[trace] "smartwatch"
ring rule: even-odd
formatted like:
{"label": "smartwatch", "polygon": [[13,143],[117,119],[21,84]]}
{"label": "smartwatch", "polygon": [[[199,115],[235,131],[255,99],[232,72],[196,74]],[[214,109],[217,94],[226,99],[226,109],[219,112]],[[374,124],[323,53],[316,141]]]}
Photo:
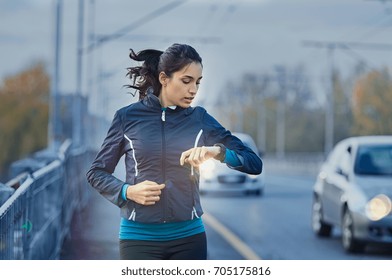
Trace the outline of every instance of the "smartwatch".
{"label": "smartwatch", "polygon": [[214,157],[215,159],[221,161],[219,162],[223,162],[225,160],[226,154],[226,148],[223,144],[219,143],[217,143],[213,145],[216,146],[220,147],[220,153],[216,156]]}

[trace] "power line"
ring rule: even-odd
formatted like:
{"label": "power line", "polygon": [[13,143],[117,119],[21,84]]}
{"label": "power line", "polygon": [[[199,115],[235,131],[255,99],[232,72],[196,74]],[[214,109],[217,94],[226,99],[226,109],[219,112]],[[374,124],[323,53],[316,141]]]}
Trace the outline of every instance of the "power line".
{"label": "power line", "polygon": [[177,7],[189,0],[177,0],[172,2],[171,2],[142,17],[130,24],[109,35],[102,36],[95,42],[94,42],[87,47],[86,51],[89,52],[103,44],[117,39],[129,33],[139,27],[151,21]]}
{"label": "power line", "polygon": [[[223,41],[220,37],[212,36],[177,36],[159,35],[137,34],[124,34],[122,38],[122,39],[136,41],[158,40],[166,42],[171,42],[181,40],[179,41],[195,42],[208,43],[219,44]],[[105,37],[105,35],[96,35],[99,41],[99,38]]]}
{"label": "power line", "polygon": [[380,43],[375,43],[353,42],[336,42],[320,41],[304,40],[302,44],[306,47],[327,48],[339,48],[346,49],[350,47],[351,48],[363,49],[382,50],[392,50],[392,44]]}

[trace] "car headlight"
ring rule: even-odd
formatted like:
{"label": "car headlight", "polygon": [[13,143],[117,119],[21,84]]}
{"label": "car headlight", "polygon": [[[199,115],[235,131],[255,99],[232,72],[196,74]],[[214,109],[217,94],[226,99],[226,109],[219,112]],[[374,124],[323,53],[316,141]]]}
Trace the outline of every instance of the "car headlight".
{"label": "car headlight", "polygon": [[251,174],[247,174],[248,178],[253,182],[257,182],[259,178],[259,176],[257,175]]}
{"label": "car headlight", "polygon": [[368,218],[374,221],[377,221],[383,218],[388,215],[391,211],[392,207],[392,205],[391,201],[389,197],[383,194],[381,194],[376,196],[369,201],[366,206],[366,214]]}
{"label": "car headlight", "polygon": [[206,179],[210,179],[214,176],[214,172],[216,168],[216,163],[212,160],[210,159],[201,164],[199,169],[200,169],[201,176]]}

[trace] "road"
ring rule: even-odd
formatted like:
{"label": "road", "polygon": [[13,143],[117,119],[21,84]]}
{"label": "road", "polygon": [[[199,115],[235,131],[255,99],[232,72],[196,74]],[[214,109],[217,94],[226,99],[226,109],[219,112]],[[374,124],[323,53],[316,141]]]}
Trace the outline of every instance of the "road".
{"label": "road", "polygon": [[[392,258],[392,252],[391,248],[372,247],[363,254],[347,254],[343,251],[340,240],[340,233],[336,229],[331,238],[317,238],[312,232],[310,223],[311,217],[311,191],[315,178],[310,177],[266,175],[267,186],[264,195],[260,197],[228,194],[219,195],[213,194],[202,195],[202,204],[206,214],[204,218],[208,241],[208,258],[214,260],[237,260],[249,258],[249,254],[244,253],[244,247],[261,259],[278,260],[387,260]],[[71,236],[64,245],[61,259],[118,259],[118,241],[119,215],[118,209],[96,193],[94,192],[89,208],[75,215]],[[227,240],[225,233],[229,233],[236,239]],[[221,225],[223,230],[216,226]],[[213,218],[217,222],[211,222]],[[235,246],[239,244],[244,246]]]}
{"label": "road", "polygon": [[[392,249],[372,246],[363,254],[347,254],[342,249],[339,230],[335,230],[331,238],[319,238],[314,235],[311,228],[311,216],[312,188],[315,178],[307,177],[270,175],[266,176],[267,186],[264,195],[261,197],[206,194],[202,198],[202,203],[204,210],[219,220],[232,232],[248,245],[262,259],[281,260],[387,260],[392,258]],[[228,250],[219,255],[215,250],[212,257],[216,259],[235,259],[239,256]],[[211,232],[211,228],[207,228],[210,246],[216,247],[214,243],[219,242],[215,233]]]}

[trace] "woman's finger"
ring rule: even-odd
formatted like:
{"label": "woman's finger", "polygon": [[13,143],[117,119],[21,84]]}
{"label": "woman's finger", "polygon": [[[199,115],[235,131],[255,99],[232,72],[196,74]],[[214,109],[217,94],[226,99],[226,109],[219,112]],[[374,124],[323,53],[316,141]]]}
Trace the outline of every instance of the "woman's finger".
{"label": "woman's finger", "polygon": [[182,165],[186,164],[185,163],[186,158],[188,158],[190,153],[191,153],[191,150],[193,149],[188,149],[190,150],[184,151],[181,155],[180,160],[180,164]]}

